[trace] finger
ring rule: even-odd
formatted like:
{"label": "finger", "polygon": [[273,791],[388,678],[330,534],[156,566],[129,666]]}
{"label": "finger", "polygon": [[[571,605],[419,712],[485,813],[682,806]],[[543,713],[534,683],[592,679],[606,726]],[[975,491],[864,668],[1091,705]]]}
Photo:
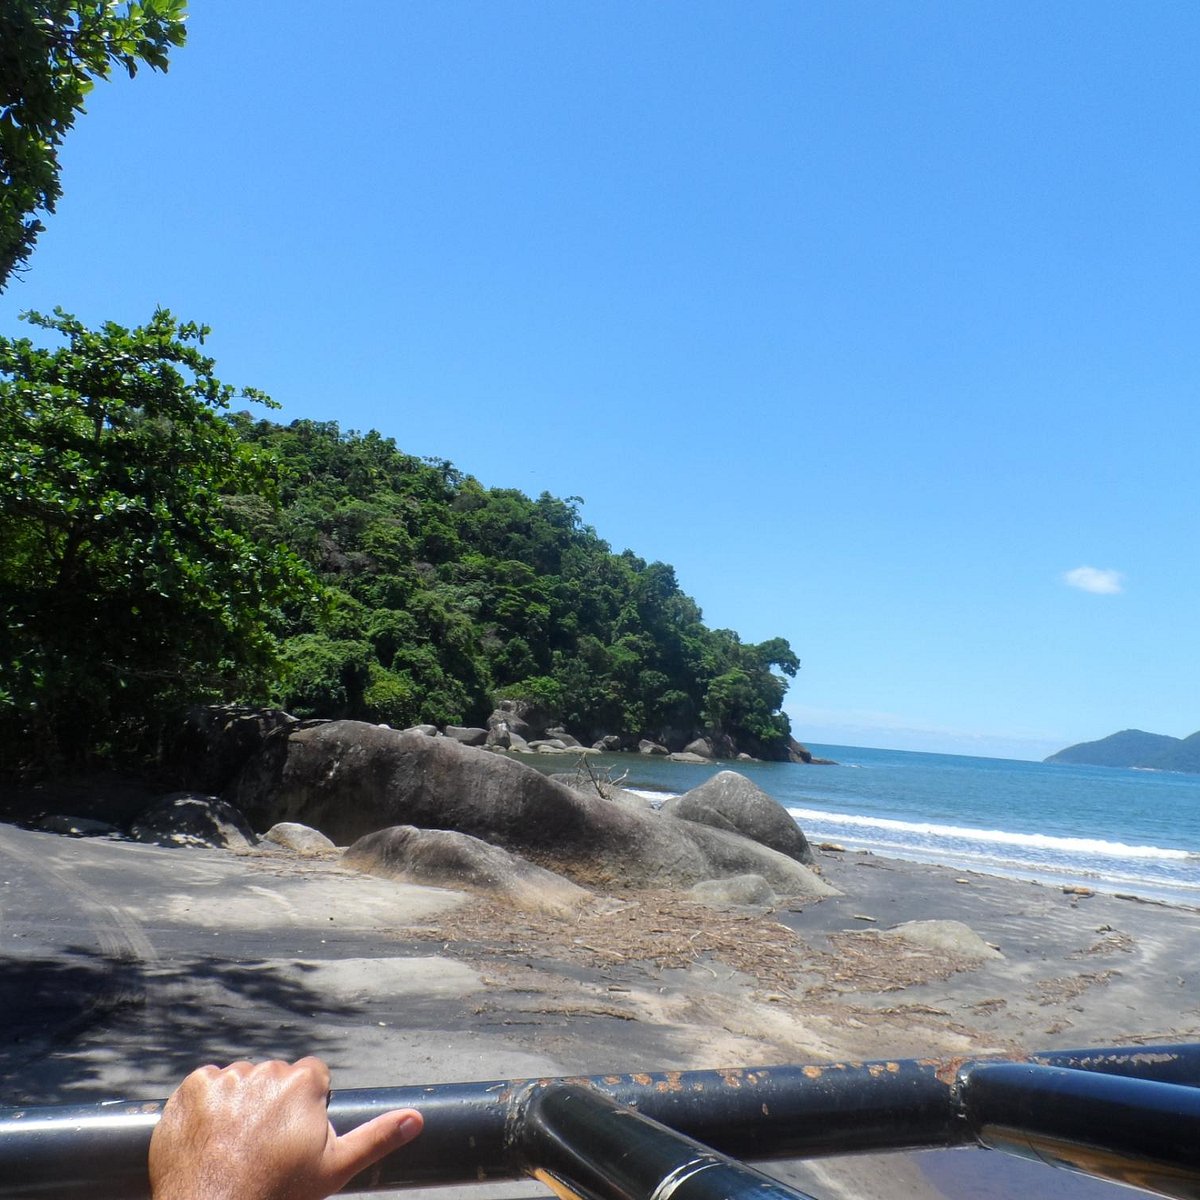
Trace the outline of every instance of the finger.
{"label": "finger", "polygon": [[423,1128],[423,1120],[420,1113],[412,1109],[403,1109],[383,1114],[337,1138],[330,1152],[332,1173],[338,1178],[338,1189],[352,1177],[417,1137]]}

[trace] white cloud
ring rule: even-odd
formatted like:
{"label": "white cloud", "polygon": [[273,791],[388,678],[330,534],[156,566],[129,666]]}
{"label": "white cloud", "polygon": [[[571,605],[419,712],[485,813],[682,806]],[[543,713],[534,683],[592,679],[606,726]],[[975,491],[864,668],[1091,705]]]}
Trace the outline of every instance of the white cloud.
{"label": "white cloud", "polygon": [[1121,572],[1110,569],[1102,569],[1089,566],[1081,566],[1064,572],[1062,579],[1067,585],[1093,594],[1108,595],[1121,593],[1123,589],[1123,576]]}

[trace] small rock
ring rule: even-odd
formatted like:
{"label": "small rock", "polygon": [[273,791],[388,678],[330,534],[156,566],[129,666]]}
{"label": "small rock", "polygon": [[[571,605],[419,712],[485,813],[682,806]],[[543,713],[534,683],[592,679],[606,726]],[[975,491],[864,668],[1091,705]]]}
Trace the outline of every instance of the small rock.
{"label": "small rock", "polygon": [[76,837],[94,837],[107,836],[120,833],[117,827],[104,821],[55,814],[48,816],[38,822],[37,826],[41,831]]}
{"label": "small rock", "polygon": [[334,843],[325,835],[307,825],[293,822],[281,822],[272,826],[263,837],[263,840],[306,857],[317,856],[337,852]]}
{"label": "small rock", "polygon": [[448,724],[444,729],[444,736],[469,747],[481,747],[485,745],[488,739],[489,730],[483,728],[463,727]]}
{"label": "small rock", "polygon": [[757,874],[745,874],[727,878],[701,881],[688,890],[693,899],[708,905],[732,904],[745,906],[752,905],[775,905],[778,901],[777,895],[764,878]]}
{"label": "small rock", "polygon": [[964,959],[974,960],[999,959],[1004,957],[1002,953],[985,942],[977,933],[964,923],[956,920],[925,920],[907,922],[882,932],[877,936],[903,939],[923,946],[953,954]]}

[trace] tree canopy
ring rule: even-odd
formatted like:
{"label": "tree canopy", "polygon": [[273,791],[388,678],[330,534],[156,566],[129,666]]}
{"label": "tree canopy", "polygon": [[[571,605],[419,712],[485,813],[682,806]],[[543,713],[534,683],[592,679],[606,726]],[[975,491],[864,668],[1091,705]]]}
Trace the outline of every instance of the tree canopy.
{"label": "tree canopy", "polygon": [[680,739],[704,729],[730,737],[739,747],[770,758],[784,750],[791,730],[779,704],[800,663],[784,638],[748,645],[731,631],[707,629],[699,606],[680,589],[672,566],[613,551],[581,517],[578,498],[528,497],[513,489],[484,487],[446,461],[414,459],[378,433],[344,433],[332,422],[299,421],[285,427],[243,419],[243,436],[278,456],[283,474],[282,535],[303,555],[326,586],[326,606],[285,642],[284,703],[300,715],[353,717],[397,724],[483,722],[499,697],[518,697],[537,702],[583,738],[611,734]]}
{"label": "tree canopy", "polygon": [[107,0],[0,0],[0,291],[30,255],[43,226],[36,213],[53,213],[61,194],[59,148],[97,79],[108,79],[115,66],[134,77],[141,63],[166,72],[170,48],[185,44],[186,0],[129,0],[123,5]]}
{"label": "tree canopy", "polygon": [[147,325],[130,330],[111,323],[93,331],[60,310],[52,318],[29,313],[31,323],[65,337],[67,345],[46,349],[27,339],[0,338],[0,738],[11,757],[21,751],[70,763],[93,751],[144,751],[181,705],[206,699],[265,698],[277,675],[277,632],[317,589],[298,557],[272,535],[277,498],[274,462],[244,440],[222,415],[235,397],[266,399],[253,391],[237,391],[215,378],[213,362],[198,348],[207,330],[158,310]]}
{"label": "tree canopy", "polygon": [[798,661],[785,639],[745,644],[734,631],[709,629],[669,565],[611,549],[581,518],[579,499],[485,487],[446,460],[418,460],[378,433],[343,433],[334,422],[297,421],[286,427],[229,409],[235,397],[266,398],[222,384],[200,346],[207,330],[160,311],[143,327],[90,329],[64,312],[27,319],[67,344],[45,348],[31,340],[0,337],[0,747],[11,767],[23,755],[50,765],[153,752],[163,730],[196,702],[276,700],[298,715],[409,724],[482,723],[500,698],[525,699],[587,740],[606,734],[683,743],[703,730],[759,757],[784,757],[790,729],[780,706]]}

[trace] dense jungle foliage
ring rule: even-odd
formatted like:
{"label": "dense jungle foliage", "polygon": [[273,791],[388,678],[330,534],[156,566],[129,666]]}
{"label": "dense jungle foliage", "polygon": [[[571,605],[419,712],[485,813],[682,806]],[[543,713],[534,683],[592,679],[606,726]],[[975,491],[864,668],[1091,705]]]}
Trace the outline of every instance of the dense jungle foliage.
{"label": "dense jungle foliage", "polygon": [[284,642],[284,702],[293,712],[365,718],[395,725],[483,722],[499,697],[532,699],[588,740],[605,733],[661,736],[709,727],[763,753],[786,744],[790,730],[779,709],[787,684],[771,667],[793,676],[800,664],[784,639],[745,645],[732,631],[707,629],[695,602],[681,591],[670,565],[646,562],[628,551],[616,555],[580,517],[577,501],[484,486],[446,461],[428,462],[405,454],[380,434],[341,433],[335,423],[296,422],[286,428],[241,417],[237,424],[242,437],[280,462],[282,505],[274,532],[310,564],[325,586],[324,604]]}
{"label": "dense jungle foliage", "polygon": [[377,433],[342,433],[335,424],[299,420],[286,427],[229,410],[234,398],[266,399],[222,384],[198,346],[206,331],[159,311],[145,327],[88,329],[67,314],[30,319],[67,342],[56,350],[0,336],[0,748],[5,766],[62,765],[156,753],[183,709],[196,702],[275,700],[299,715],[360,718],[400,727],[415,723],[483,723],[499,698],[526,698],[586,741],[607,733],[674,741],[708,729],[755,755],[781,756],[790,731],[779,705],[799,662],[783,638],[745,645],[731,630],[710,630],[668,565],[613,551],[580,517],[578,501],[484,486],[447,462],[415,459]]}

